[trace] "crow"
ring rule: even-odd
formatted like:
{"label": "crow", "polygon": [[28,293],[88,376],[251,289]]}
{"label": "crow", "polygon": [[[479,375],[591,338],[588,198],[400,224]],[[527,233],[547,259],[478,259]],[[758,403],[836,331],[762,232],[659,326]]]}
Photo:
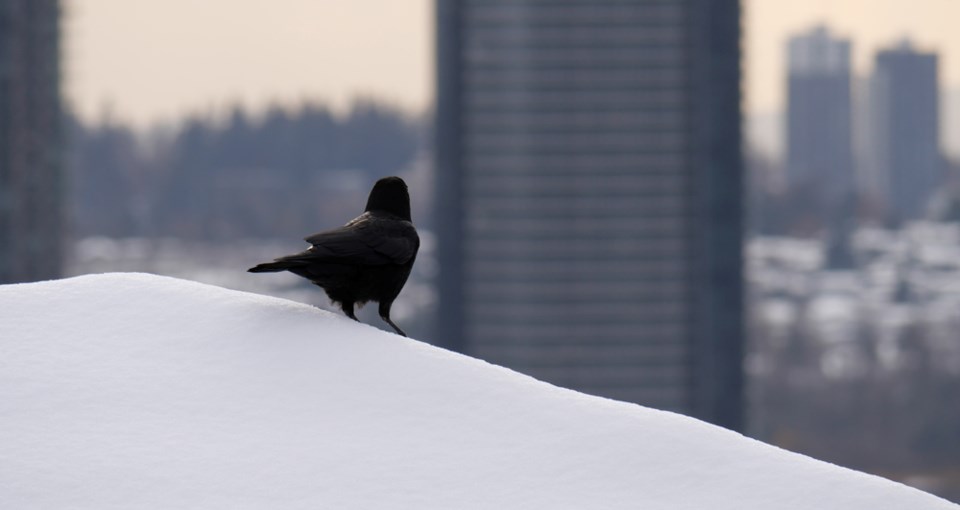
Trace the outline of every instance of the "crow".
{"label": "crow", "polygon": [[406,282],[413,266],[420,244],[419,237],[412,223],[408,188],[401,178],[392,176],[379,179],[371,190],[364,213],[339,228],[325,231],[304,238],[312,246],[300,253],[278,258],[271,262],[259,264],[247,271],[255,273],[289,271],[323,288],[330,299],[350,318],[359,322],[354,312],[355,306],[361,307],[369,301],[379,302],[379,316],[400,335],[407,336],[390,318],[391,306]]}

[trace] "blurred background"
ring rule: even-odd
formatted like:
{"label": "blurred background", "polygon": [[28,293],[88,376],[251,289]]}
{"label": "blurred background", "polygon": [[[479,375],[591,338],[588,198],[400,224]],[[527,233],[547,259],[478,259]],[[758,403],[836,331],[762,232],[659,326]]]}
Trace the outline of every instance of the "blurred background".
{"label": "blurred background", "polygon": [[[582,391],[693,415],[788,449],[891,478],[960,502],[960,31],[960,4],[947,0],[632,0],[365,0],[360,2],[227,0],[0,0],[0,284],[112,271],[145,271],[279,296],[330,308],[326,295],[292,275],[249,275],[246,267],[304,248],[303,236],[341,224],[359,214],[374,180],[396,174],[408,181],[423,242],[414,273],[394,307],[394,319],[413,336]],[[379,327],[368,308],[360,317]]]}

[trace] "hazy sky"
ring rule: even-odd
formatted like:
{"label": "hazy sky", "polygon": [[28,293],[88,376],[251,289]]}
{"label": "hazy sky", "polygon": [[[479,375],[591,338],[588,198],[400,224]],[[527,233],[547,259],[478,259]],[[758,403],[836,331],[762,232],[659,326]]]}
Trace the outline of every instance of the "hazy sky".
{"label": "hazy sky", "polygon": [[[65,73],[67,98],[81,115],[91,120],[109,109],[115,117],[143,124],[173,119],[186,112],[219,111],[236,99],[256,108],[274,102],[289,104],[306,99],[322,100],[341,108],[356,96],[377,96],[417,112],[429,106],[433,93],[433,0],[66,0]],[[853,38],[856,69],[868,71],[874,51],[910,33],[919,47],[941,52],[941,82],[954,88],[960,81],[960,0],[744,0],[745,106],[750,113],[777,112],[783,96],[784,39],[823,21],[838,33]]]}
{"label": "hazy sky", "polygon": [[115,117],[143,125],[157,121],[169,121],[186,112],[219,111],[236,100],[258,108],[273,102],[291,104],[306,99],[321,100],[341,108],[357,95],[382,98],[412,110],[424,110],[432,96],[432,2],[428,0],[65,0],[65,91],[70,102],[84,118],[98,118],[107,107]]}

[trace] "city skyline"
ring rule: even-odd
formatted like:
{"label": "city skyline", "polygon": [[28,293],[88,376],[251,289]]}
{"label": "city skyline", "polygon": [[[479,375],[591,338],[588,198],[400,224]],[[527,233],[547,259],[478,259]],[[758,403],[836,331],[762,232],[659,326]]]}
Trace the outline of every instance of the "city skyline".
{"label": "city skyline", "polygon": [[[295,104],[305,100],[324,101],[341,110],[354,98],[375,95],[416,113],[425,111],[433,101],[433,1],[390,2],[382,0],[354,3],[287,0],[276,2],[213,0],[199,4],[182,0],[164,2],[109,0],[67,0],[65,7],[65,90],[68,101],[85,120],[97,120],[108,110],[115,118],[143,127],[199,112],[220,112],[236,101],[254,109],[265,109],[270,103]],[[823,23],[852,42],[854,74],[866,74],[877,51],[910,34],[920,49],[941,54],[943,90],[960,89],[960,33],[955,33],[950,21],[960,17],[960,5],[946,0],[817,0],[809,2],[771,2],[744,0],[744,108],[747,116],[782,112],[786,94],[784,42],[793,35]]]}
{"label": "city skyline", "polygon": [[854,193],[878,209],[876,213],[889,218],[916,219],[923,217],[935,192],[946,180],[940,145],[940,94],[938,90],[938,54],[915,49],[908,39],[876,53],[874,66],[868,76],[853,77],[851,66],[851,40],[833,34],[829,27],[819,26],[791,38],[785,46],[789,57],[787,74],[789,98],[785,114],[786,153],[784,158],[785,184],[791,194],[809,205],[804,216],[822,226],[830,225],[848,209],[846,203]]}

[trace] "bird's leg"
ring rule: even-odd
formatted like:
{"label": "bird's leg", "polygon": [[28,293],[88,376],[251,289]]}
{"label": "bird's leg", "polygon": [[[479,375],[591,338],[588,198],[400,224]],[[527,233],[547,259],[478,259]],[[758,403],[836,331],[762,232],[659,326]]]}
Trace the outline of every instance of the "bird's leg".
{"label": "bird's leg", "polygon": [[401,336],[407,337],[407,336],[404,331],[403,331],[394,323],[392,321],[389,317],[383,317],[383,318],[396,332],[398,334]]}
{"label": "bird's leg", "polygon": [[385,301],[380,303],[379,308],[379,313],[380,317],[394,329],[396,333],[402,336],[407,337],[407,336],[390,318],[390,310],[392,305],[392,301]]}
{"label": "bird's leg", "polygon": [[354,302],[350,301],[351,302],[343,302],[341,306],[342,311],[350,318],[355,321],[360,322],[358,318],[355,316],[354,307]]}

